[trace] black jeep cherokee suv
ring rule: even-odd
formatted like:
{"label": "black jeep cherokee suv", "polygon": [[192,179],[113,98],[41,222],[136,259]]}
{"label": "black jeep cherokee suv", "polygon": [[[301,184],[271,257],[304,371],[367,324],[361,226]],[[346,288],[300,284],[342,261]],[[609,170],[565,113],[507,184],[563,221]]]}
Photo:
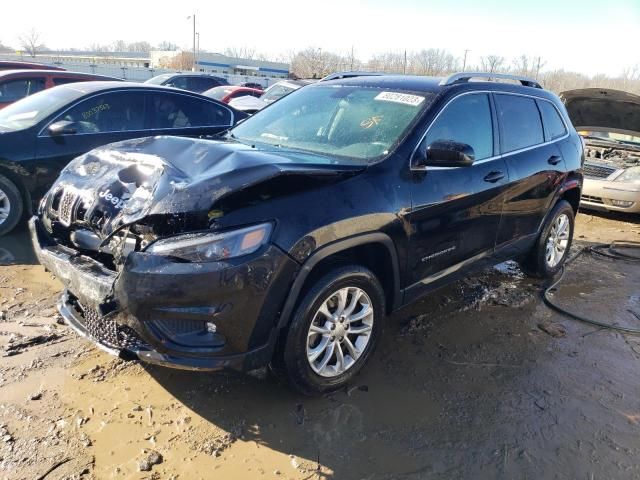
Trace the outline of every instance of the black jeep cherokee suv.
{"label": "black jeep cherokee suv", "polygon": [[488,75],[465,73],[442,79],[406,76],[366,76],[322,81],[294,92],[229,131],[224,140],[156,137],[125,141],[94,150],[70,162],[41,203],[38,214],[29,224],[40,261],[67,286],[58,308],[72,328],[115,353],[166,366],[196,370],[252,369],[269,364],[303,393],[326,392],[344,385],[364,366],[381,336],[385,315],[467,272],[511,258],[519,259],[526,271],[546,278],[558,271],[570,247],[582,182],[583,146],[560,100],[531,80],[515,78],[520,84],[470,80]]}

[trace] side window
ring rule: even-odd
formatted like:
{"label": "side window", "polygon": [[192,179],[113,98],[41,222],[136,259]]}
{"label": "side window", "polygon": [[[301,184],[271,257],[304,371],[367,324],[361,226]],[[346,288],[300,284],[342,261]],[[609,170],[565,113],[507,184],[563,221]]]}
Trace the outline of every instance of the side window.
{"label": "side window", "polygon": [[502,128],[502,153],[510,152],[545,142],[540,114],[534,99],[521,96],[513,95],[495,94],[498,117]]}
{"label": "side window", "polygon": [[150,123],[154,129],[183,128],[209,126],[230,126],[232,122],[231,113],[228,109],[208,101],[186,95],[162,93],[151,94]]}
{"label": "side window", "polygon": [[211,88],[218,86],[218,82],[214,79],[203,77],[189,77],[187,81],[187,89],[191,91],[198,92],[202,92]]}
{"label": "side window", "polygon": [[549,102],[541,100],[542,101],[537,101],[538,106],[541,113],[546,135],[545,136],[547,141],[549,141],[561,137],[567,133],[565,125],[556,108]]}
{"label": "side window", "polygon": [[4,83],[0,84],[0,103],[7,103],[16,101],[45,89],[45,78],[20,78],[22,79],[10,80]]}
{"label": "side window", "polygon": [[95,133],[128,131],[144,129],[144,105],[145,93],[141,91],[135,92],[115,92],[98,95],[83,101],[55,120],[64,120],[73,122],[77,127],[79,133]]}
{"label": "side window", "polygon": [[187,77],[182,76],[178,76],[171,80],[165,84],[167,86],[186,90],[188,87],[187,81]]}
{"label": "side window", "polygon": [[427,146],[434,142],[442,140],[453,141],[470,145],[473,149],[476,161],[493,156],[493,131],[491,111],[488,95],[484,94],[469,94],[460,97],[452,101],[441,113],[429,128],[425,141]]}

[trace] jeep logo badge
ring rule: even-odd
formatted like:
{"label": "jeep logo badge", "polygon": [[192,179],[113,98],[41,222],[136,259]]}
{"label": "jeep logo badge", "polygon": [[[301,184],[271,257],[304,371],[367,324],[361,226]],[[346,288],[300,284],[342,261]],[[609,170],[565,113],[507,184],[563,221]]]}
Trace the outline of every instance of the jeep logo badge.
{"label": "jeep logo badge", "polygon": [[109,189],[99,192],[99,197],[104,199],[108,202],[112,203],[116,209],[122,209],[125,204],[127,199],[117,197],[112,194]]}

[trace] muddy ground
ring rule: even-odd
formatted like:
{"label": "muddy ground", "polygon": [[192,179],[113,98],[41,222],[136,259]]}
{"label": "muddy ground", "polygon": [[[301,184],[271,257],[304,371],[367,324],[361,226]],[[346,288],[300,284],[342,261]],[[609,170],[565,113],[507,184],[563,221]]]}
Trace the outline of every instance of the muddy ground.
{"label": "muddy ground", "polygon": [[[260,370],[251,375],[190,373],[124,362],[99,351],[60,323],[54,304],[61,287],[34,259],[24,230],[0,240],[0,262],[15,264],[0,267],[0,479],[129,479],[272,478],[276,479],[569,478],[640,478],[640,336],[626,335],[578,323],[549,310],[541,301],[542,283],[525,278],[512,263],[453,284],[388,319],[384,338],[372,361],[350,389],[317,399],[298,396]],[[570,308],[612,323],[640,327],[640,268],[635,264],[583,256],[570,267],[565,284],[555,297]],[[575,239],[581,245],[617,239],[640,241],[639,217],[579,214]]]}

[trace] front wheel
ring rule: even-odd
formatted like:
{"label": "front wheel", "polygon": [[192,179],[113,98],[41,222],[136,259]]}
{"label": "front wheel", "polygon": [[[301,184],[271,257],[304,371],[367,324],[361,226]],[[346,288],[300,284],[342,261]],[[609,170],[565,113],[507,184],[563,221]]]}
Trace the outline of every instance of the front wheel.
{"label": "front wheel", "polygon": [[23,204],[21,195],[17,187],[7,178],[0,174],[0,236],[7,234],[15,227],[21,218],[23,213]]}
{"label": "front wheel", "polygon": [[566,200],[560,200],[555,206],[546,221],[539,238],[526,259],[522,263],[523,269],[531,275],[542,278],[551,278],[559,271],[566,260],[571,246],[574,230],[574,210]]}
{"label": "front wheel", "polygon": [[276,355],[280,358],[279,369],[295,389],[307,395],[330,392],[343,387],[357,374],[367,361],[374,349],[382,332],[385,313],[385,298],[383,289],[375,275],[367,269],[357,266],[339,267],[318,280],[303,298],[295,313],[285,339]]}

